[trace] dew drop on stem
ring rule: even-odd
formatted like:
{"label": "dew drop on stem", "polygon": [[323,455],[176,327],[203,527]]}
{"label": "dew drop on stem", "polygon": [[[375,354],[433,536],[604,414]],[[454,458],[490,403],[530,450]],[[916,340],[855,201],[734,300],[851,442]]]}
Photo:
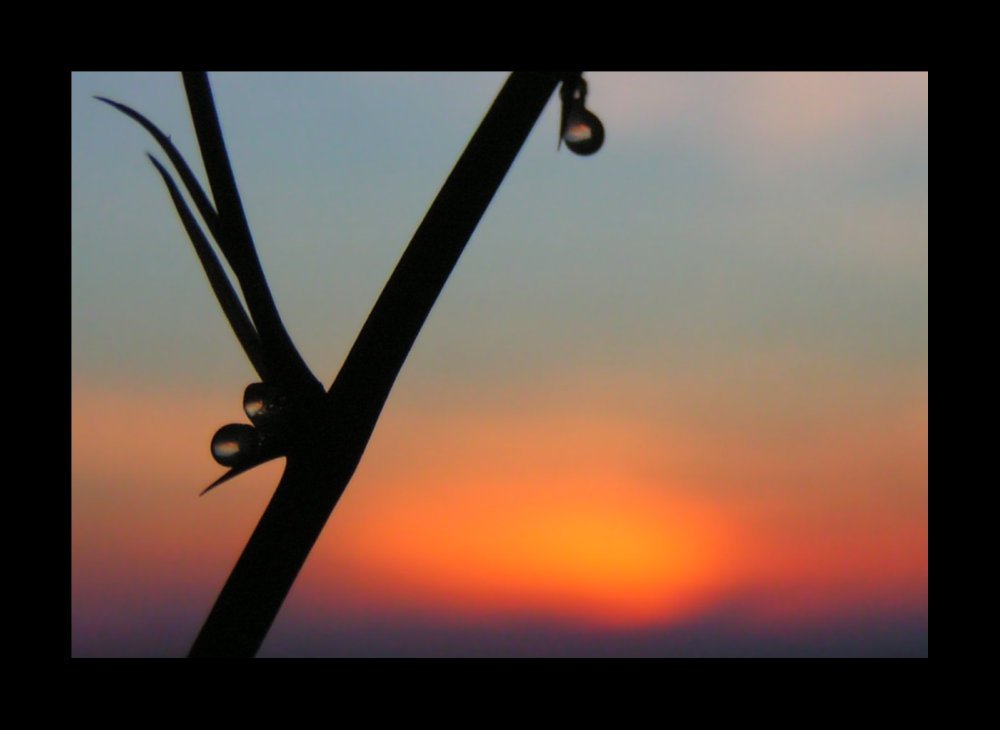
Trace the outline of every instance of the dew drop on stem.
{"label": "dew drop on stem", "polygon": [[213,456],[220,465],[232,467],[247,465],[256,457],[260,447],[259,439],[256,429],[246,424],[229,424],[219,429],[212,440],[211,448]]}

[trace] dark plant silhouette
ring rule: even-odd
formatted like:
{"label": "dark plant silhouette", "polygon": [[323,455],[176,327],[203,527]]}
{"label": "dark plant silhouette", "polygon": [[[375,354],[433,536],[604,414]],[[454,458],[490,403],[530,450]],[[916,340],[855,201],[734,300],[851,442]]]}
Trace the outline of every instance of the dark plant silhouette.
{"label": "dark plant silhouette", "polygon": [[169,159],[209,233],[233,271],[246,305],[245,310],[209,241],[167,169],[151,154],[225,315],[261,381],[246,387],[243,404],[252,425],[235,423],[221,427],[211,442],[214,458],[230,469],[201,493],[268,460],[286,456],[286,468],[272,498],[194,644],[189,656],[255,656],[306,558],[359,463],[394,382],[426,318],[471,235],[556,86],[562,82],[561,141],[578,154],[593,154],[604,141],[603,125],[584,105],[587,87],[580,72],[513,72],[447,179],[384,288],[329,390],[309,370],[283,325],[263,274],[230,165],[206,73],[183,73],[184,85],[211,192],[210,199],[168,137],[140,113],[118,102],[98,97],[138,122],[154,137]]}

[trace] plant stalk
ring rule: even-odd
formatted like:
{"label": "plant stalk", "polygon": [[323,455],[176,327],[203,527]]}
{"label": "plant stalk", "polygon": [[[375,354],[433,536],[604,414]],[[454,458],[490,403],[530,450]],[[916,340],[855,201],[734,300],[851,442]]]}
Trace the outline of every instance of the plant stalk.
{"label": "plant stalk", "polygon": [[[559,81],[557,73],[514,72],[510,76],[447,179],[374,306],[330,391],[314,403],[308,429],[298,432],[281,481],[189,653],[190,657],[252,657],[257,653],[295,579],[359,463],[396,378],[429,313],[472,234]],[[227,204],[217,200],[221,216]]]}

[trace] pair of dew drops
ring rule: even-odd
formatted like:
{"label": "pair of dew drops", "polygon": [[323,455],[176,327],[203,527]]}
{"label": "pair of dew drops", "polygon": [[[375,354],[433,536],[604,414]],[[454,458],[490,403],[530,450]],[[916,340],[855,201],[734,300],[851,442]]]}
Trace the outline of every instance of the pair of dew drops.
{"label": "pair of dew drops", "polygon": [[228,424],[219,429],[213,437],[211,447],[213,456],[220,465],[231,467],[242,467],[247,466],[258,460],[262,454],[268,437],[274,433],[286,404],[285,396],[272,385],[257,382],[250,384],[245,390],[243,402],[244,411],[254,425],[240,424]]}

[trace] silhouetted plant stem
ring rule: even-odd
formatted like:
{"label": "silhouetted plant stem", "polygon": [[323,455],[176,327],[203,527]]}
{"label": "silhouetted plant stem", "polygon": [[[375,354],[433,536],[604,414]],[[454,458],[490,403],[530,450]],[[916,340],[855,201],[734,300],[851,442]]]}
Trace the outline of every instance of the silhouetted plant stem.
{"label": "silhouetted plant stem", "polygon": [[[298,418],[282,479],[191,650],[190,657],[255,656],[308,555],[360,461],[393,384],[427,316],[468,241],[561,77],[557,73],[512,73],[425,216],[374,307],[327,396],[306,399],[306,412]],[[206,78],[184,74],[205,163],[212,180],[212,191],[225,226],[233,205],[239,205],[233,181],[228,191],[215,189],[222,170],[230,172]],[[244,288],[266,350],[270,345]],[[201,136],[214,123],[216,139]]]}
{"label": "silhouetted plant stem", "polygon": [[183,78],[192,118],[219,218],[219,243],[238,280],[252,318],[264,347],[264,354],[268,370],[276,382],[306,398],[322,386],[312,374],[291,340],[281,320],[259,261],[228,157],[207,74],[184,72]]}

